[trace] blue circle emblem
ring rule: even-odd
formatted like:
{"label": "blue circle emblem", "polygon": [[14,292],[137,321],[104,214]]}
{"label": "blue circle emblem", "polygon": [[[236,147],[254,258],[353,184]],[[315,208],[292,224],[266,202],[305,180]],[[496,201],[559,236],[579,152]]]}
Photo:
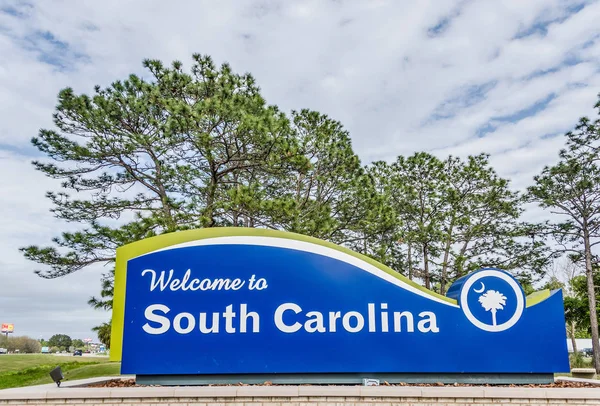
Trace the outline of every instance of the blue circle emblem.
{"label": "blue circle emblem", "polygon": [[521,318],[525,305],[525,299],[524,294],[518,282],[507,273],[493,269],[487,269],[475,273],[465,281],[460,293],[460,305],[468,320],[477,327],[483,330],[491,332],[499,332],[509,329]]}

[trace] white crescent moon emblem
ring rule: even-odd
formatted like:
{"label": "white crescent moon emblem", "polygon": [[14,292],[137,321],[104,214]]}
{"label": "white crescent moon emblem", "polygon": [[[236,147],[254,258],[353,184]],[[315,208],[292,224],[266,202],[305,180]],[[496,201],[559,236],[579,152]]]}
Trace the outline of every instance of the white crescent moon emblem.
{"label": "white crescent moon emblem", "polygon": [[481,287],[480,290],[474,289],[474,292],[478,293],[482,293],[485,289],[485,286],[483,282],[479,282],[481,283]]}

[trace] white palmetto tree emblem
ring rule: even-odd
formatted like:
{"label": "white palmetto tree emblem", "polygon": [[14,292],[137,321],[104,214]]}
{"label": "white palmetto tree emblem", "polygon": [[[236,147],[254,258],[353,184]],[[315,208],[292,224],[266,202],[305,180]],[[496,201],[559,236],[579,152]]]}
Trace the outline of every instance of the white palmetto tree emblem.
{"label": "white palmetto tree emblem", "polygon": [[502,310],[506,304],[506,296],[499,292],[494,290],[489,290],[479,297],[479,302],[486,311],[490,311],[492,315],[492,324],[496,327],[496,314],[497,310]]}

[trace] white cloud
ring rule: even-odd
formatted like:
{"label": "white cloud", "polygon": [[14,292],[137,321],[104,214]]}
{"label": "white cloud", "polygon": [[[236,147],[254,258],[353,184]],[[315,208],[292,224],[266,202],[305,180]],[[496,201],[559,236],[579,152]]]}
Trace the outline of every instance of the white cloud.
{"label": "white cloud", "polygon": [[0,274],[0,322],[15,322],[15,333],[30,335],[37,338],[41,335],[46,338],[55,333],[64,332],[80,337],[90,336],[90,328],[110,318],[103,312],[91,310],[86,303],[90,296],[97,295],[102,268],[98,267],[56,280],[45,280],[34,274],[33,270],[38,268],[36,264],[25,261],[18,248],[34,243],[42,243],[59,230],[73,229],[74,225],[66,225],[53,218],[49,212],[50,204],[44,197],[45,191],[56,187],[56,182],[50,180],[32,169],[29,158],[0,150],[0,173],[6,174],[0,178],[0,189],[2,193],[2,202],[0,208],[3,214],[0,218],[1,241]]}
{"label": "white cloud", "polygon": [[217,63],[228,61],[236,72],[253,72],[268,102],[287,110],[311,107],[341,121],[351,134],[355,149],[365,163],[422,150],[434,151],[437,155],[489,152],[493,164],[503,176],[510,177],[515,188],[524,188],[543,165],[554,163],[564,132],[572,128],[580,116],[595,114],[592,108],[600,91],[600,1],[532,0],[521,2],[429,0],[413,4],[391,1],[315,1],[281,2],[268,0],[243,2],[227,1],[83,1],[25,2],[0,0],[0,169],[2,173],[1,225],[2,263],[2,288],[9,287],[10,297],[0,296],[0,321],[9,316],[21,331],[34,335],[65,331],[82,335],[106,316],[87,308],[85,300],[98,291],[100,269],[48,282],[31,274],[35,265],[25,261],[17,249],[24,244],[44,244],[66,225],[53,219],[43,193],[56,185],[34,171],[29,162],[35,153],[28,141],[41,128],[50,127],[58,90],[66,86],[89,94],[97,83],[104,86],[131,73],[144,74],[140,63],[144,57],[189,62],[191,53],[211,54]]}

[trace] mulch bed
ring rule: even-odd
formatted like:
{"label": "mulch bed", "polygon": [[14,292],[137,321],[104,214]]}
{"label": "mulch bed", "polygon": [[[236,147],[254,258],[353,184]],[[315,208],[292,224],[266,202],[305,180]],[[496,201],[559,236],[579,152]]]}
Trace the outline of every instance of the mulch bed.
{"label": "mulch bed", "polygon": [[[530,388],[600,388],[600,386],[587,383],[563,381],[559,381],[551,384],[524,384],[520,385],[514,384],[500,384],[496,385],[488,384],[469,384],[455,383],[451,384],[437,383],[426,384],[422,383],[403,383],[391,384],[387,382],[382,382],[381,386],[403,386],[436,387],[507,387]],[[129,387],[158,387],[162,385],[137,385],[134,379],[128,379],[122,380],[117,379],[101,383],[88,385],[87,387],[106,388]],[[248,384],[240,383],[236,384],[208,385],[209,386],[289,386],[287,385],[276,385],[268,381],[261,384]],[[315,385],[305,384],[299,386],[345,386],[343,385]],[[359,386],[357,385],[344,385],[347,386]]]}

